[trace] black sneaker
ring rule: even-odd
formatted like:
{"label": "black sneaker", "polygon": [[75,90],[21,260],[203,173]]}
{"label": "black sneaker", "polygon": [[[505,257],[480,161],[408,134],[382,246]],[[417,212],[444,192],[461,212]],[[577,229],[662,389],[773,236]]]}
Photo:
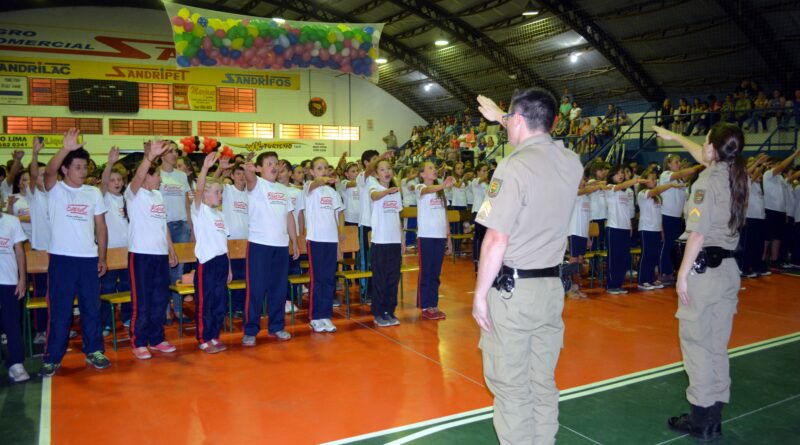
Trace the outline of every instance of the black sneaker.
{"label": "black sneaker", "polygon": [[377,315],[375,316],[374,317],[374,323],[379,327],[387,327],[392,325],[390,320],[387,318],[381,315]]}
{"label": "black sneaker", "polygon": [[86,355],[86,363],[91,365],[97,369],[107,369],[110,365],[110,361],[103,353],[99,351],[94,352]]}
{"label": "black sneaker", "polygon": [[390,324],[388,325],[392,326],[400,325],[400,321],[392,314],[385,314],[384,317]]}
{"label": "black sneaker", "polygon": [[60,363],[52,364],[54,363],[43,363],[39,373],[40,377],[52,377],[60,367]]}

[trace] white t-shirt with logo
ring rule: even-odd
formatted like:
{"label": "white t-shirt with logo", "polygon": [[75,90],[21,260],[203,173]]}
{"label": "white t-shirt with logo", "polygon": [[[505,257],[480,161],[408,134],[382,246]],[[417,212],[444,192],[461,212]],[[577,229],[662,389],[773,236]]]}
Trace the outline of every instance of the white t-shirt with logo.
{"label": "white t-shirt with logo", "polygon": [[370,186],[377,183],[377,180],[372,176],[365,178],[364,175],[364,171],[358,174],[356,180],[360,202],[360,217],[359,224],[362,226],[370,227],[371,223],[371,217],[372,201],[369,197],[369,190]]}
{"label": "white t-shirt with logo", "polygon": [[644,189],[638,193],[639,215],[638,231],[646,231],[661,232],[662,228],[662,204],[655,198],[649,198],[647,195],[650,190]]}
{"label": "white t-shirt with logo", "polygon": [[174,168],[172,172],[160,171],[161,181],[160,189],[167,211],[167,222],[182,221],[188,220],[186,212],[187,199],[187,195],[191,190],[186,173]]}
{"label": "white t-shirt with logo", "polygon": [[358,224],[360,219],[361,207],[359,189],[357,186],[348,188],[347,185],[350,181],[346,180],[342,180],[340,186],[344,209],[344,218],[345,222]]}
{"label": "white t-shirt with logo", "polygon": [[[606,201],[606,195],[603,190],[598,190],[589,194],[590,200],[590,215],[592,220],[598,220],[607,219],[608,215],[608,207]],[[594,180],[589,180],[586,185],[591,185],[598,181]]]}
{"label": "white t-shirt with logo", "polygon": [[106,213],[106,209],[100,191],[95,187],[84,185],[78,188],[73,188],[67,185],[62,181],[58,181],[48,194],[49,200],[48,212],[51,223],[51,237],[48,251],[52,254],[68,256],[90,258],[98,256],[98,250],[95,238],[95,226],[94,217]]}
{"label": "white t-shirt with logo", "polygon": [[248,241],[267,246],[280,247],[288,247],[289,243],[287,224],[288,213],[294,210],[291,201],[288,188],[277,182],[270,182],[258,176],[255,187],[248,193],[249,219],[249,230]]}
{"label": "white t-shirt with logo", "polygon": [[14,247],[16,243],[23,242],[27,239],[18,218],[4,213],[0,218],[0,284],[5,285],[17,285],[19,279],[16,255]]}
{"label": "white t-shirt with logo", "polygon": [[[372,204],[371,213],[372,243],[377,244],[400,244],[401,240],[401,226],[399,214],[403,207],[400,192],[384,196],[381,200],[374,201],[370,198]],[[380,192],[388,189],[383,186],[376,180],[372,179],[367,197],[374,191]]]}
{"label": "white t-shirt with logo", "polygon": [[248,192],[246,188],[242,191],[238,190],[235,186],[226,184],[223,190],[223,200],[222,205],[223,213],[229,234],[231,240],[243,240],[248,238],[248,225],[249,221],[248,208]]}
{"label": "white t-shirt with logo", "polygon": [[470,189],[473,196],[472,210],[473,214],[478,212],[485,198],[486,192],[488,188],[488,182],[480,182],[478,178],[471,180],[469,189]]}
{"label": "white t-shirt with logo", "polygon": [[421,238],[437,238],[442,239],[447,237],[447,226],[446,205],[445,198],[442,198],[439,193],[430,193],[423,195],[422,191],[426,186],[423,184],[418,184],[415,189],[418,205],[418,214],[417,218],[418,224],[418,229],[417,236]]}
{"label": "white t-shirt with logo", "polygon": [[[685,189],[681,188],[673,187],[661,193],[662,203],[661,211],[663,215],[674,217],[682,217],[684,205],[687,200],[687,193]],[[681,183],[681,181],[671,181],[672,171],[664,171],[660,176],[658,183],[659,186],[671,183]]]}
{"label": "white t-shirt with logo", "polygon": [[31,218],[32,230],[31,245],[32,249],[37,250],[45,251],[49,249],[51,230],[50,225],[48,196],[46,191],[37,190],[31,194],[29,202],[31,211]]}
{"label": "white t-shirt with logo", "polygon": [[332,187],[324,185],[317,187],[309,194],[310,182],[304,185],[303,193],[305,201],[305,211],[306,239],[310,241],[335,243],[339,241],[338,234],[338,214],[342,209],[343,205],[339,195]]}
{"label": "white t-shirt with logo", "polygon": [[225,218],[221,212],[201,202],[199,210],[195,205],[191,206],[193,229],[196,241],[194,251],[199,263],[203,264],[216,257],[228,253],[227,239],[229,234],[225,223]]}
{"label": "white t-shirt with logo", "polygon": [[108,230],[108,248],[128,247],[129,224],[126,216],[125,202],[122,195],[117,195],[107,192],[104,196],[104,202],[108,211],[106,214],[106,223]]}
{"label": "white t-shirt with logo", "polygon": [[784,179],[782,175],[774,175],[772,170],[768,170],[763,173],[762,182],[765,204],[765,208],[769,210],[786,213],[786,205],[783,186]]}
{"label": "white t-shirt with logo", "polygon": [[[288,193],[293,209],[292,213],[295,224],[295,229],[298,234],[302,232],[299,224],[299,220],[300,212],[305,210],[305,198],[303,194],[303,189],[294,186],[290,185],[286,186]],[[304,186],[309,182],[305,182]]]}
{"label": "white t-shirt with logo", "polygon": [[615,191],[610,189],[604,191],[608,208],[608,211],[606,227],[629,230],[631,227],[631,217],[629,214],[629,207],[628,203],[629,197],[628,193],[624,190]]}
{"label": "white t-shirt with logo", "polygon": [[126,190],[125,195],[129,220],[129,252],[152,255],[168,255],[167,230],[167,212],[162,193],[158,190],[150,190],[140,187],[135,196],[130,188]]}
{"label": "white t-shirt with logo", "polygon": [[[31,211],[29,202],[28,197],[20,194],[14,194],[16,200],[13,206],[13,214],[18,217],[25,216],[30,216]],[[24,222],[20,221],[24,232],[28,240],[32,237],[32,226],[30,222]]]}
{"label": "white t-shirt with logo", "polygon": [[571,216],[569,235],[580,236],[578,237],[588,238],[590,219],[590,196],[585,194],[577,196],[576,199]]}
{"label": "white t-shirt with logo", "polygon": [[765,206],[764,197],[761,184],[754,182],[748,177],[749,193],[746,218],[757,219],[765,219]]}

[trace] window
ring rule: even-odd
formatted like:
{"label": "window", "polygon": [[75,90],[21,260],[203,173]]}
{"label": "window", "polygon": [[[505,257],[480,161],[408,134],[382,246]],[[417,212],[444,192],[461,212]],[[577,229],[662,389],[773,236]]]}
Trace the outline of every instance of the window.
{"label": "window", "polygon": [[159,84],[139,83],[139,104],[140,108],[149,109],[161,109],[172,110],[172,85],[168,84]]}
{"label": "window", "polygon": [[223,87],[217,87],[217,111],[222,112],[231,112],[256,113],[256,89],[250,89]]}
{"label": "window", "polygon": [[246,138],[265,138],[269,139],[274,138],[274,127],[272,123],[233,122],[200,121],[198,124],[198,136],[205,136],[239,137]]}
{"label": "window", "polygon": [[68,80],[64,79],[51,79],[29,78],[29,101],[30,105],[65,106],[69,106],[69,95]]}
{"label": "window", "polygon": [[360,127],[341,126],[329,125],[297,124],[280,124],[280,138],[285,139],[325,140],[359,140],[360,136]]}
{"label": "window", "polygon": [[191,125],[191,121],[169,120],[124,119],[110,119],[110,134],[115,135],[159,135],[184,136],[192,134]]}
{"label": "window", "polygon": [[102,134],[102,119],[98,118],[65,118],[8,116],[3,118],[4,127],[7,134],[58,134],[63,133],[71,128],[78,128],[83,134]]}

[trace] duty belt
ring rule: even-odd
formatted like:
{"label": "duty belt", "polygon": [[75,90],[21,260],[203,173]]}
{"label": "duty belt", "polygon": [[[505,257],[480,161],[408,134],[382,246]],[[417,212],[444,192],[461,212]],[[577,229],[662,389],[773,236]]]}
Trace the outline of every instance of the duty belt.
{"label": "duty belt", "polygon": [[560,266],[558,265],[552,267],[541,269],[516,269],[503,265],[500,272],[501,275],[509,275],[515,278],[523,279],[532,278],[560,277]]}

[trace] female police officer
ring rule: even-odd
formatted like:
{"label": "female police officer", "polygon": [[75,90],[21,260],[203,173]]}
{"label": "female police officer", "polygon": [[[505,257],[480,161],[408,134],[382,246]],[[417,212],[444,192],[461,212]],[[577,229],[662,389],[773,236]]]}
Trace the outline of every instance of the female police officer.
{"label": "female police officer", "polygon": [[686,224],[689,234],[679,271],[676,286],[680,302],[676,316],[679,320],[679,334],[684,363],[689,380],[686,396],[691,405],[691,412],[667,420],[669,427],[704,441],[721,438],[721,410],[730,397],[729,360],[727,350],[740,287],[740,275],[732,253],[738,242],[740,230],[745,221],[748,195],[748,183],[744,160],[741,155],[745,139],[738,126],[720,122],[711,128],[702,147],[681,136],[659,127],[654,127],[659,136],[667,140],[675,140],[685,147],[696,160],[707,167],[692,186]]}

